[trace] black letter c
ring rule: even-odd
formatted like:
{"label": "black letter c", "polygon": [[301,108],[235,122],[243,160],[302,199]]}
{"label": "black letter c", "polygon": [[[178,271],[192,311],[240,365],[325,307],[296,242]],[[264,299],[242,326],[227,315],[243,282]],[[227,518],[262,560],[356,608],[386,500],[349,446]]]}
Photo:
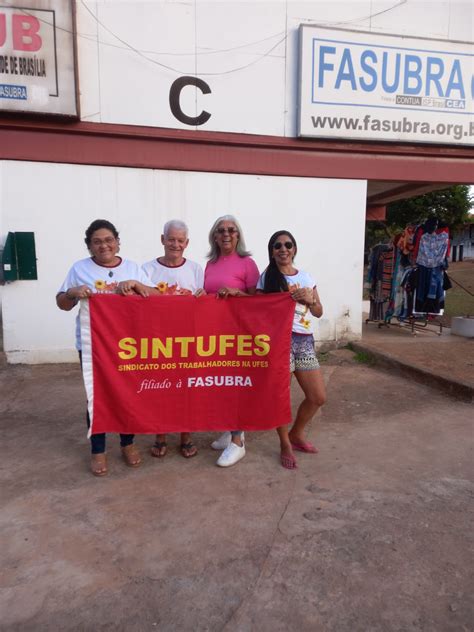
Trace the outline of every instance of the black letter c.
{"label": "black letter c", "polygon": [[202,125],[208,121],[212,114],[204,110],[198,116],[194,117],[187,116],[182,110],[180,106],[180,94],[183,88],[187,85],[192,85],[200,89],[204,95],[211,93],[211,90],[207,83],[197,77],[183,76],[174,81],[170,89],[169,98],[169,102],[172,113],[180,122],[189,125]]}

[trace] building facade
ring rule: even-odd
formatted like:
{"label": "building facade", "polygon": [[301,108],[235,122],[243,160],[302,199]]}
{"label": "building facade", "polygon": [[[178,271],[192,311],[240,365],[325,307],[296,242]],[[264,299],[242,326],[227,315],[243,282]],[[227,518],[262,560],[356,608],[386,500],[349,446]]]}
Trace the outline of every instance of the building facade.
{"label": "building facade", "polygon": [[2,287],[3,345],[9,361],[31,363],[73,361],[73,313],[59,312],[53,299],[72,262],[87,255],[83,240],[85,229],[94,218],[103,217],[115,223],[121,232],[122,256],[142,262],[160,254],[160,230],[167,219],[182,218],[190,226],[189,258],[205,263],[208,230],[217,216],[232,212],[238,217],[260,270],[265,269],[267,239],[277,229],[288,228],[299,243],[297,265],[313,273],[326,310],[315,331],[316,340],[338,344],[360,337],[365,218],[382,216],[386,202],[454,183],[473,183],[474,131],[472,81],[473,6],[465,2],[218,2],[125,2],[5,1],[0,5],[0,240],[4,243],[9,232],[31,232],[34,236],[37,278],[12,280]]}

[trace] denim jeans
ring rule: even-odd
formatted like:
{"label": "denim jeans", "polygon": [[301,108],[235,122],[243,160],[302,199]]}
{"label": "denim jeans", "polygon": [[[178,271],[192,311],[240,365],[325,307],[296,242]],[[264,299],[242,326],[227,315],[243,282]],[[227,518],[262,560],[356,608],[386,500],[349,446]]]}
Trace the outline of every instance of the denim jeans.
{"label": "denim jeans", "polygon": [[[106,448],[106,433],[92,434],[90,438],[91,448],[91,454],[97,454],[104,453]],[[121,447],[125,447],[132,444],[134,439],[134,434],[120,434],[120,443]],[[87,428],[90,429],[90,418],[88,408],[86,414]],[[81,366],[82,368],[82,353],[83,352],[79,351],[79,355]]]}

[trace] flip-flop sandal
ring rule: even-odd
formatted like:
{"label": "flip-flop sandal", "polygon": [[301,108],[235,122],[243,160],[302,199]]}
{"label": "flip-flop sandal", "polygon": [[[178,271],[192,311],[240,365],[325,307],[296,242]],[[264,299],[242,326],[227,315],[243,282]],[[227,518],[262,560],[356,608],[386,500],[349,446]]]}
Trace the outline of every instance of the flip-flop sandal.
{"label": "flip-flop sandal", "polygon": [[[167,443],[165,442],[155,441],[155,442],[151,449],[151,455],[156,458],[163,458],[166,456],[167,452]],[[161,453],[161,449],[162,451],[164,447],[165,450],[164,453]]]}
{"label": "flip-flop sandal", "polygon": [[107,475],[108,472],[107,467],[107,458],[105,453],[101,453],[97,454],[91,454],[91,471],[94,476],[101,477]]}
{"label": "flip-flop sandal", "polygon": [[298,451],[304,452],[306,453],[317,454],[319,451],[312,443],[308,442],[295,443],[291,441],[290,442],[293,448],[294,449]]}
{"label": "flip-flop sandal", "polygon": [[[180,449],[181,455],[185,458],[191,458],[197,455],[198,452],[195,445],[191,442],[187,442],[189,443],[184,443],[180,445]],[[195,451],[191,454],[186,454],[186,452],[190,452],[194,447]]]}
{"label": "flip-flop sandal", "polygon": [[128,467],[139,467],[141,463],[141,458],[139,453],[135,445],[131,444],[121,448],[122,456],[125,462]]}
{"label": "flip-flop sandal", "polygon": [[281,464],[284,468],[292,470],[298,468],[295,457],[292,455],[287,455],[281,454],[280,456]]}

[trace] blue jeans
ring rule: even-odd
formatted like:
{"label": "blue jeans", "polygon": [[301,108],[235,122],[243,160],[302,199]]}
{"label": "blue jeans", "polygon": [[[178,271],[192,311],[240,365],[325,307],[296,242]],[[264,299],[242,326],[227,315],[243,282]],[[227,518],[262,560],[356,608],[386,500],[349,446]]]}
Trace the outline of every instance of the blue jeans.
{"label": "blue jeans", "polygon": [[[92,434],[90,438],[91,448],[91,454],[100,454],[105,452],[106,446],[106,433]],[[134,439],[134,434],[120,434],[120,443],[121,447],[125,447],[132,444]],[[87,428],[89,429],[91,424],[88,409],[86,413]],[[82,353],[83,352],[79,351],[79,355],[81,366],[82,368]]]}

